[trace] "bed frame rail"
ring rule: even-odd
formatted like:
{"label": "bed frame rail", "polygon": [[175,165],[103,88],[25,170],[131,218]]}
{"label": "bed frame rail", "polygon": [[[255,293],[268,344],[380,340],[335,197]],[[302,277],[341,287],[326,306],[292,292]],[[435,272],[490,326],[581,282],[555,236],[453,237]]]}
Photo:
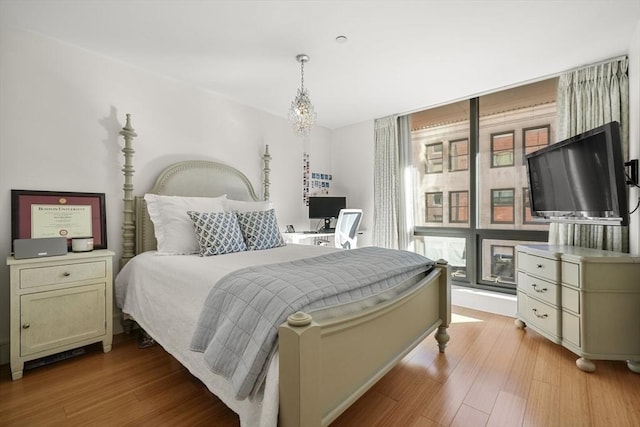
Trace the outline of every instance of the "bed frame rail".
{"label": "bed frame rail", "polygon": [[329,321],[325,323],[315,322],[308,314],[299,312],[289,317],[288,322],[279,327],[280,381],[280,396],[279,427],[316,427],[328,425],[361,396],[416,346],[437,329],[435,336],[440,352],[444,352],[449,336],[446,331],[451,319],[449,266],[443,261],[439,261],[436,267],[416,288],[401,299],[354,315],[348,320],[333,324]]}

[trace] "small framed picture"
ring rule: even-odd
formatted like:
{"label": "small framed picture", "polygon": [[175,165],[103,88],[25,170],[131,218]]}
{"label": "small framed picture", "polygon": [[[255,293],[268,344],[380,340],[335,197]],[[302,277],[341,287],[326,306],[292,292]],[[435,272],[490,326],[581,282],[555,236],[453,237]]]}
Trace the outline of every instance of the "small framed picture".
{"label": "small framed picture", "polygon": [[95,249],[107,249],[107,239],[105,197],[105,193],[87,193],[31,190],[11,190],[11,206],[12,240],[55,237],[66,237],[70,245],[71,238],[93,238]]}

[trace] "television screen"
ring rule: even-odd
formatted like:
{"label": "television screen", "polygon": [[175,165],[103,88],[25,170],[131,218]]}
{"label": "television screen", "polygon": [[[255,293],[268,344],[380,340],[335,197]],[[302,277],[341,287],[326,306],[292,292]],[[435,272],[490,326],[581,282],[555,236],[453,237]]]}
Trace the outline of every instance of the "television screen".
{"label": "television screen", "polygon": [[346,209],[346,197],[328,196],[313,196],[309,198],[309,218],[314,219],[337,218],[341,209]]}
{"label": "television screen", "polygon": [[618,122],[612,122],[605,125],[575,136],[525,156],[528,174],[532,216],[534,220],[571,222],[587,222],[626,225],[628,221],[628,211],[621,140]]}

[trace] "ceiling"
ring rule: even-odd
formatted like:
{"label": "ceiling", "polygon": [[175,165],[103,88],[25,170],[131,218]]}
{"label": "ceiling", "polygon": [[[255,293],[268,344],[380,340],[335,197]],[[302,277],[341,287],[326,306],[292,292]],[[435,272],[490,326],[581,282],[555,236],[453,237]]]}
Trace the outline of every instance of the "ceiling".
{"label": "ceiling", "polygon": [[[284,117],[300,83],[300,66],[294,56],[304,52],[312,58],[305,66],[305,82],[318,116],[318,124],[333,129],[393,114],[410,112],[558,74],[563,71],[626,54],[640,23],[640,0],[528,0],[485,1],[481,0],[363,1],[322,1],[110,0],[29,0],[18,1],[0,0],[0,25],[33,31],[58,40],[219,95],[226,98]],[[347,43],[336,43],[336,36],[347,36]]]}

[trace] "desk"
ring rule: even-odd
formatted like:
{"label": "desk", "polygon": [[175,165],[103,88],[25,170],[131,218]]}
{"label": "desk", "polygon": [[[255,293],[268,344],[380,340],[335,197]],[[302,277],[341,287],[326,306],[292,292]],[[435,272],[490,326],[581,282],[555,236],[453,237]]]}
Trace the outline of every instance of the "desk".
{"label": "desk", "polygon": [[334,246],[334,232],[305,233],[299,232],[295,232],[293,233],[282,233],[283,238],[286,243],[303,244],[320,244],[320,242],[328,242],[330,246]]}

